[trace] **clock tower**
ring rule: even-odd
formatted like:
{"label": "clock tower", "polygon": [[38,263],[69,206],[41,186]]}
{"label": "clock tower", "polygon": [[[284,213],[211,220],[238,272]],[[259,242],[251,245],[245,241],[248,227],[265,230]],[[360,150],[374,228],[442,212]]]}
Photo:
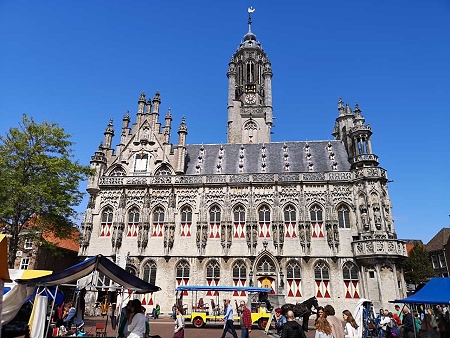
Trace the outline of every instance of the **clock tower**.
{"label": "clock tower", "polygon": [[251,6],[248,10],[249,14],[248,21],[248,31],[239,47],[230,60],[227,74],[228,80],[228,143],[236,144],[259,143],[266,143],[270,142],[271,129],[273,120],[272,105],[272,90],[271,85],[272,75],[271,65],[268,57],[255,35],[251,30],[251,13],[255,12]]}

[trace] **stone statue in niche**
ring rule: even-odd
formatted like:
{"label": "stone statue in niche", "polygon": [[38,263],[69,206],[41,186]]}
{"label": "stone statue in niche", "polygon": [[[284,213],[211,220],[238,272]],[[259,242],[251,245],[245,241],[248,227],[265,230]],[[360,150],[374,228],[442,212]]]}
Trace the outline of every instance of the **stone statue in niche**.
{"label": "stone statue in niche", "polygon": [[142,248],[145,249],[147,247],[148,243],[148,239],[150,226],[148,222],[145,222],[144,225],[143,235],[142,242]]}
{"label": "stone statue in niche", "polygon": [[173,248],[174,241],[175,227],[174,225],[170,225],[169,228],[169,235],[168,244],[168,248],[171,249]]}
{"label": "stone statue in niche", "polygon": [[221,225],[221,244],[224,249],[226,245],[225,243],[226,239],[225,237],[226,231],[226,227],[223,223],[223,225]]}
{"label": "stone statue in niche", "polygon": [[247,223],[246,226],[246,240],[248,248],[252,247],[251,246],[251,225]]}
{"label": "stone statue in niche", "polygon": [[112,247],[115,248],[116,246],[116,239],[118,230],[117,228],[117,224],[113,224],[113,232],[111,238]]}
{"label": "stone statue in niche", "polygon": [[232,235],[232,225],[230,224],[228,225],[227,226],[227,248],[230,248],[231,247]]}
{"label": "stone statue in niche", "polygon": [[373,206],[374,217],[375,225],[377,230],[381,230],[382,217],[381,216],[380,208],[378,204],[377,204]]}
{"label": "stone statue in niche", "polygon": [[283,223],[279,223],[279,241],[281,244],[282,245],[284,244],[285,228],[285,227]]}
{"label": "stone statue in niche", "polygon": [[120,248],[122,244],[123,234],[125,227],[124,223],[119,223],[117,235],[116,242],[116,248],[118,249]]}
{"label": "stone statue in niche", "polygon": [[361,222],[364,230],[369,230],[369,225],[367,213],[367,207],[365,205],[361,205],[363,206],[360,206],[361,218]]}
{"label": "stone statue in niche", "polygon": [[311,226],[309,225],[305,225],[305,240],[306,238],[307,247],[310,247],[311,239]]}
{"label": "stone statue in niche", "polygon": [[256,248],[258,240],[258,233],[257,226],[258,225],[254,224],[252,226],[252,234],[253,248]]}
{"label": "stone statue in niche", "polygon": [[277,247],[279,243],[279,237],[278,228],[276,224],[272,224],[273,240],[274,246]]}
{"label": "stone statue in niche", "polygon": [[326,229],[327,241],[329,246],[333,246],[333,235],[332,228],[330,224],[326,224]]}
{"label": "stone statue in niche", "polygon": [[168,226],[166,225],[164,225],[164,248],[167,248],[168,246],[169,237],[168,230]]}
{"label": "stone statue in niche", "polygon": [[333,225],[333,229],[334,239],[335,245],[338,245],[339,243],[339,232],[338,225],[336,224]]}
{"label": "stone statue in niche", "polygon": [[202,241],[201,245],[202,249],[206,248],[208,237],[208,225],[206,224],[205,223],[202,227]]}
{"label": "stone statue in niche", "polygon": [[201,245],[201,225],[199,224],[197,224],[196,235],[196,244],[198,249],[200,249]]}
{"label": "stone statue in niche", "polygon": [[299,224],[298,226],[299,240],[301,245],[304,246],[306,245],[306,239],[304,226],[303,224]]}

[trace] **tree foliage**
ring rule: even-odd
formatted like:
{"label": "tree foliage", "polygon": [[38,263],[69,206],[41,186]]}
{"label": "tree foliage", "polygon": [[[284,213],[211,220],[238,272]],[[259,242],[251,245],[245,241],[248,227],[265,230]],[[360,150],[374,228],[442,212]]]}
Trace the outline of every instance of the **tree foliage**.
{"label": "tree foliage", "polygon": [[5,136],[0,136],[0,227],[2,232],[10,235],[8,265],[13,268],[20,237],[26,230],[26,237],[34,239],[45,231],[52,231],[56,237],[66,238],[73,233],[77,213],[74,208],[81,202],[83,195],[79,190],[79,183],[87,178],[90,173],[89,166],[84,166],[73,160],[70,137],[59,124],[44,122],[39,124],[24,114],[18,128],[10,128]]}
{"label": "tree foliage", "polygon": [[406,282],[414,284],[419,284],[428,281],[428,279],[435,275],[431,262],[429,255],[424,246],[418,243],[415,243],[413,249],[411,249],[409,253],[407,258],[404,263],[404,273]]}

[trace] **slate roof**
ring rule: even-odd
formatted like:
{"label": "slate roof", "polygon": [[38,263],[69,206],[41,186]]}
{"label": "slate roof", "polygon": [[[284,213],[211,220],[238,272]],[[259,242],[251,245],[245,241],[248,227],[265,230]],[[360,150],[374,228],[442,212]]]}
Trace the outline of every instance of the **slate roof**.
{"label": "slate roof", "polygon": [[329,141],[273,142],[265,144],[195,144],[187,145],[186,164],[186,175],[205,174],[227,174],[250,173],[272,173],[295,172],[315,172],[346,171],[350,170],[350,165],[345,147],[342,141],[331,140]]}
{"label": "slate roof", "polygon": [[426,245],[426,250],[429,252],[433,251],[442,250],[446,245],[449,239],[450,233],[450,228],[442,228]]}

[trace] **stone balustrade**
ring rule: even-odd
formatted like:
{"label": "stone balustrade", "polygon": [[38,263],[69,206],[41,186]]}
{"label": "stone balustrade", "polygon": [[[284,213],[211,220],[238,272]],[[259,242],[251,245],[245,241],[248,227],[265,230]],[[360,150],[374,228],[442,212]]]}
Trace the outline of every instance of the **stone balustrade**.
{"label": "stone balustrade", "polygon": [[246,184],[250,182],[255,183],[263,183],[288,182],[292,183],[299,182],[347,182],[362,177],[375,177],[386,178],[386,170],[376,167],[370,167],[355,171],[341,172],[337,171],[333,172],[325,172],[297,173],[293,172],[285,173],[275,173],[237,174],[189,175],[157,176],[143,175],[123,176],[101,177],[99,181],[99,186],[145,185],[164,185],[168,184],[179,185],[200,185],[205,184],[210,185],[227,183],[233,185]]}
{"label": "stone balustrade", "polygon": [[407,257],[406,244],[405,242],[394,239],[369,239],[365,240],[360,240],[352,242],[352,248],[354,256],[356,260],[361,259],[373,258],[380,257],[397,257],[402,256],[405,258]]}

